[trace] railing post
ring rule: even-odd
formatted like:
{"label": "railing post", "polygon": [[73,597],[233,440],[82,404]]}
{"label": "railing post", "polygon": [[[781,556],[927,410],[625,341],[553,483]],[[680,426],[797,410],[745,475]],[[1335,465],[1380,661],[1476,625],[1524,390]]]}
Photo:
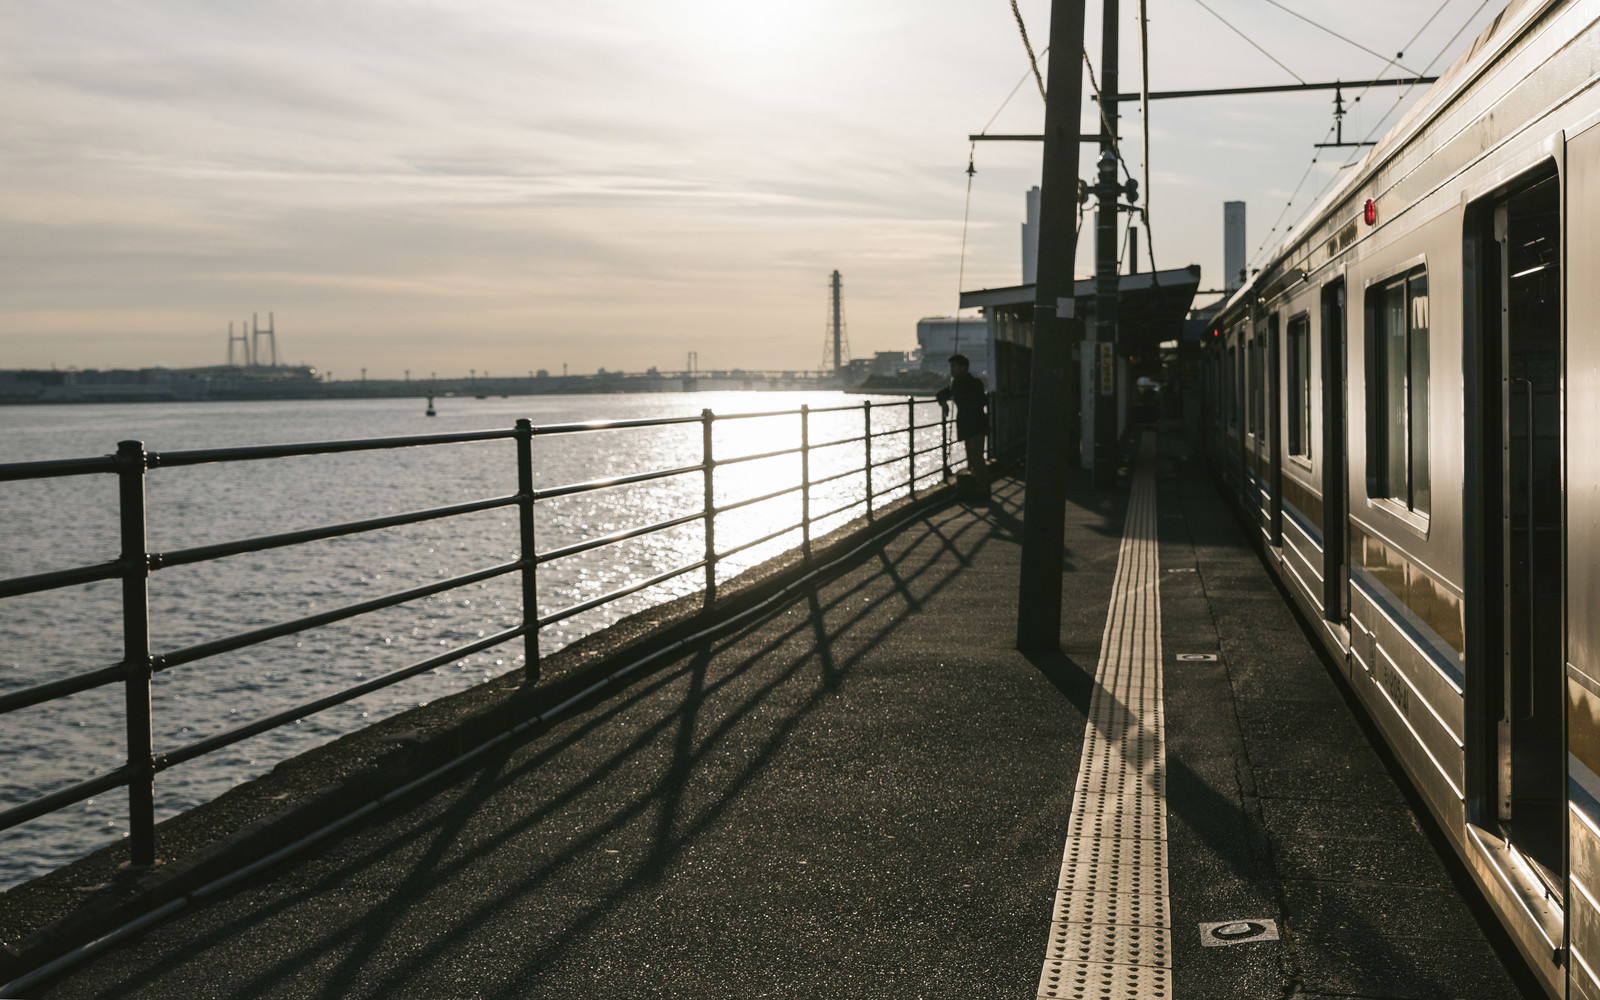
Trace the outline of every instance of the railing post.
{"label": "railing post", "polygon": [[914,499],[916,495],[916,445],[915,434],[916,428],[915,397],[908,397],[907,401],[908,467],[908,497]]}
{"label": "railing post", "polygon": [[808,560],[812,557],[811,538],[810,503],[809,490],[810,483],[809,468],[809,408],[807,404],[802,404],[800,410],[801,452],[801,504],[802,508],[801,515],[803,550],[804,557]]}
{"label": "railing post", "polygon": [[710,608],[715,601],[716,581],[716,556],[714,519],[715,515],[713,434],[714,415],[711,409],[702,409],[703,441],[704,513],[705,531],[705,607]]}
{"label": "railing post", "polygon": [[951,476],[949,430],[949,422],[946,416],[942,413],[939,425],[940,430],[942,474],[945,480],[949,480]]}
{"label": "railing post", "polygon": [[149,568],[146,527],[146,475],[148,460],[142,441],[128,440],[118,445],[124,653],[129,809],[129,845],[132,866],[151,867],[155,861],[154,809],[153,805],[154,763],[148,587]]}
{"label": "railing post", "polygon": [[866,515],[869,522],[874,519],[872,473],[873,473],[872,450],[872,431],[871,408],[872,404],[870,400],[865,400],[863,404],[864,426],[864,471],[866,506]]}
{"label": "railing post", "polygon": [[537,598],[537,553],[535,533],[534,488],[532,453],[533,428],[530,419],[518,418],[515,427],[517,449],[519,525],[522,602],[525,654],[524,681],[531,684],[537,682],[540,676],[540,631]]}

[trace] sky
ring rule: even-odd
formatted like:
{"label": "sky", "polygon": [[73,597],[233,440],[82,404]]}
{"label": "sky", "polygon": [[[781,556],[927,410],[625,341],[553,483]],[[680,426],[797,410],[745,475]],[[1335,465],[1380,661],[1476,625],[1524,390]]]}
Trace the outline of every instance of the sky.
{"label": "sky", "polygon": [[[703,369],[814,370],[824,365],[831,271],[841,272],[848,352],[854,357],[914,349],[918,318],[955,314],[959,290],[1019,284],[1025,192],[1039,181],[1039,143],[969,142],[971,133],[1039,133],[1044,107],[1009,0],[583,0],[8,0],[0,15],[0,368],[188,367],[226,362],[229,325],[273,318],[280,362],[313,365],[333,379],[615,371]],[[1122,108],[1122,152],[1132,171],[1150,177],[1140,269],[1201,266],[1203,288],[1221,288],[1223,201],[1247,202],[1249,254],[1271,247],[1335,176],[1351,152],[1312,148],[1332,136],[1332,93],[1153,101],[1146,124],[1136,104]],[[1151,90],[1255,86],[1401,75],[1442,72],[1503,5],[1488,0],[1148,0]],[[1369,90],[1344,119],[1345,140],[1381,134],[1418,92]],[[1121,91],[1139,89],[1138,2],[1121,2]],[[1049,44],[1049,0],[1017,2],[1036,55]],[[1100,73],[1100,4],[1089,4],[1086,47]],[[1092,219],[1079,238],[1078,272],[1092,271]],[[1096,149],[1084,147],[1079,176],[1090,177]]]}

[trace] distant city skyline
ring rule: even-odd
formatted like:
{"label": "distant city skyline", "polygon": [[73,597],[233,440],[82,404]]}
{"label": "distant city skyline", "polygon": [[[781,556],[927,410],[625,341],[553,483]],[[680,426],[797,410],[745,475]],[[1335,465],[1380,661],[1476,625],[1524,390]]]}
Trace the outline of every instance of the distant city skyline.
{"label": "distant city skyline", "polygon": [[[202,367],[227,360],[228,324],[274,313],[279,359],[352,377],[403,378],[403,373],[683,370],[692,351],[702,369],[816,370],[824,360],[830,271],[841,271],[851,355],[913,349],[918,319],[955,313],[959,290],[1020,284],[1025,193],[1040,180],[1037,143],[968,143],[968,133],[1038,133],[1043,107],[1009,4],[930,0],[764,5],[718,0],[602,0],[582,5],[406,0],[272,0],[241,6],[200,0],[62,1],[0,8],[0,123],[0,368]],[[1204,289],[1223,286],[1223,202],[1247,202],[1249,257],[1308,208],[1349,151],[1314,152],[1332,126],[1331,93],[1154,102],[1151,109],[1151,237],[1141,240],[1140,269],[1202,265]],[[1471,0],[1415,8],[1366,0],[1150,0],[1151,89],[1245,86],[1442,72],[1501,8]],[[1343,123],[1347,141],[1387,130],[1402,90],[1368,92]],[[1137,4],[1123,4],[1120,91],[1138,90]],[[1123,105],[1122,149],[1136,175],[1144,162],[1139,108]],[[1019,3],[1036,53],[1049,41],[1049,0]],[[1099,4],[1090,4],[1087,48],[1099,72]],[[1092,224],[1080,235],[1079,273],[1092,264]],[[1090,176],[1095,150],[1084,148],[1079,175]]]}

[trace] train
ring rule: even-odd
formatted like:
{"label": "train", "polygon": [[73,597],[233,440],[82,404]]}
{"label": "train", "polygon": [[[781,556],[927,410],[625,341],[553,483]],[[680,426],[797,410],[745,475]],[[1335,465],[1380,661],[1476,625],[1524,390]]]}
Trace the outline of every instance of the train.
{"label": "train", "polygon": [[1277,574],[1504,928],[1550,996],[1600,1000],[1600,0],[1516,0],[1505,9],[1208,321],[1200,362],[1201,434],[1208,459]]}

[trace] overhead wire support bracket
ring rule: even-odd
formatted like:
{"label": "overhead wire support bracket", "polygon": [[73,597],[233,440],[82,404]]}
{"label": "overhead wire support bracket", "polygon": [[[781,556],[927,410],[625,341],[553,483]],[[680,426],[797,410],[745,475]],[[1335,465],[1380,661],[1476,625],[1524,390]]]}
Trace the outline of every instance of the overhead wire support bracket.
{"label": "overhead wire support bracket", "polygon": [[[1343,86],[1362,87],[1409,86],[1434,83],[1438,80],[1438,76],[1418,76],[1402,78],[1358,81],[1338,81],[1326,83],[1305,83],[1249,87],[1170,91],[1153,91],[1146,95],[1149,100],[1276,93],[1287,93],[1320,90],[1338,89]],[[1142,96],[1138,93],[1116,95],[1116,100],[1138,100]],[[1090,100],[1099,100],[1097,95]]]}
{"label": "overhead wire support bracket", "polygon": [[[1045,137],[1041,134],[973,134],[968,136],[969,141],[1022,141],[1043,142]],[[1096,134],[1080,134],[1079,143],[1098,143],[1102,141],[1103,136],[1097,132]]]}
{"label": "overhead wire support bracket", "polygon": [[1346,113],[1342,96],[1342,89],[1336,87],[1334,103],[1335,133],[1335,141],[1331,143],[1320,143],[1314,144],[1315,148],[1358,148],[1377,145],[1375,141],[1345,142],[1342,137],[1342,121]]}

